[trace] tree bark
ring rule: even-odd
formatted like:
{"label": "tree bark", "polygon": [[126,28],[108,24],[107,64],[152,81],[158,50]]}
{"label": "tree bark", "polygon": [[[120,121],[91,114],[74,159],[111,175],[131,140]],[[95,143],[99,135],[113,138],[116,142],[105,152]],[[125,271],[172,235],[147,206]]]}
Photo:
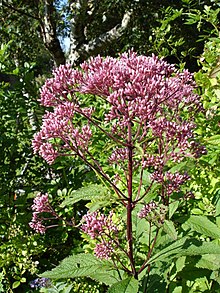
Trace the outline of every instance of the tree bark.
{"label": "tree bark", "polygon": [[96,1],[80,0],[74,2],[70,5],[74,15],[71,21],[70,47],[70,50],[68,58],[68,62],[73,65],[77,65],[89,57],[99,54],[102,51],[114,41],[118,39],[123,35],[127,28],[129,24],[132,14],[132,10],[125,11],[122,19],[118,21],[117,25],[105,32],[97,36],[91,40],[88,40],[86,32],[90,22],[90,20],[95,18],[97,3]]}
{"label": "tree bark", "polygon": [[[17,14],[29,16],[39,22],[40,30],[40,36],[42,39],[45,46],[51,55],[56,67],[67,62],[75,66],[78,65],[89,57],[99,54],[115,41],[121,37],[127,29],[133,13],[132,9],[125,11],[123,16],[117,22],[117,16],[115,16],[114,23],[109,30],[109,24],[107,29],[100,30],[103,24],[101,21],[97,34],[96,36],[94,30],[92,33],[93,37],[87,32],[90,31],[91,24],[96,23],[98,18],[100,21],[100,16],[104,18],[106,13],[102,8],[100,13],[100,1],[96,0],[70,0],[68,1],[72,17],[70,21],[70,48],[66,57],[62,47],[57,32],[56,6],[54,0],[37,0],[34,8],[23,0],[22,6],[13,5],[2,0],[3,6]],[[104,23],[110,24],[111,20],[107,18]],[[33,11],[29,14],[29,9]]]}
{"label": "tree bark", "polygon": [[40,19],[41,35],[43,39],[43,41],[46,47],[52,56],[57,66],[61,65],[66,63],[66,58],[61,46],[60,42],[57,36],[56,27],[55,14],[54,16],[55,10],[53,0],[45,0],[44,3],[44,15],[39,17]]}

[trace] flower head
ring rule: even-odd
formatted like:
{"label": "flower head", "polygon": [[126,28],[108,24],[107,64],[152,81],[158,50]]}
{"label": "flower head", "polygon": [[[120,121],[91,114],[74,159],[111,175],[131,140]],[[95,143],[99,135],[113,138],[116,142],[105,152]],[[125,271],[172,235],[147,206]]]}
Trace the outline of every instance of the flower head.
{"label": "flower head", "polygon": [[51,212],[51,208],[49,204],[48,196],[47,192],[46,194],[38,193],[38,194],[33,201],[33,205],[31,206],[32,210],[39,213],[44,212]]}
{"label": "flower head", "polygon": [[148,214],[152,211],[157,208],[157,204],[156,203],[152,201],[152,202],[149,203],[145,205],[144,206],[140,211],[138,214],[138,217],[141,218],[146,218]]}
{"label": "flower head", "polygon": [[[47,112],[43,117],[43,123],[40,131],[34,135],[34,139],[32,141],[32,146],[35,153],[37,153],[49,163],[47,164],[52,164],[56,158],[64,152],[66,152],[71,149],[76,151],[80,150],[87,149],[92,133],[90,127],[88,123],[84,125],[80,128],[73,125],[72,120],[76,111],[84,114],[88,117],[90,117],[92,113],[92,109],[86,108],[80,110],[77,106],[70,102],[65,102],[55,107],[54,112]],[[60,147],[56,140],[65,142]]]}
{"label": "flower head", "polygon": [[[82,64],[80,69],[72,69],[70,65],[62,65],[53,71],[53,78],[47,80],[41,91],[41,103],[45,106],[50,106],[54,107],[54,112],[45,114],[40,132],[35,135],[32,144],[35,153],[38,153],[51,165],[57,156],[70,153],[84,155],[88,150],[93,135],[90,127],[93,110],[82,106],[80,94],[91,94],[101,96],[109,104],[105,109],[103,124],[109,123],[109,131],[113,136],[125,141],[127,137],[127,128],[129,123],[135,126],[134,133],[135,143],[142,144],[149,133],[156,139],[166,144],[167,159],[161,158],[162,154],[155,156],[150,153],[145,155],[151,156],[141,163],[145,167],[152,166],[153,162],[164,165],[168,159],[174,162],[180,162],[186,156],[199,156],[204,150],[196,146],[193,135],[193,113],[201,108],[199,97],[194,92],[195,85],[192,74],[187,70],[180,72],[172,65],[154,55],[149,57],[137,54],[132,51],[120,55],[118,59],[110,57],[103,58],[99,56],[91,58]],[[122,163],[128,158],[126,148],[120,147],[115,149],[109,159],[110,163]],[[76,113],[87,119],[87,123],[83,123],[78,128],[73,122]],[[187,110],[190,122],[185,120],[181,113]]]}
{"label": "flower head", "polygon": [[32,218],[31,222],[29,224],[30,227],[38,233],[43,234],[45,233],[46,229],[47,228],[43,225],[42,220],[39,216],[38,213],[34,212]]}
{"label": "flower head", "polygon": [[46,194],[39,193],[36,197],[33,202],[33,205],[31,206],[33,213],[31,223],[30,221],[29,226],[33,229],[38,233],[44,234],[46,230],[46,228],[44,224],[43,225],[43,220],[40,215],[42,213],[52,213],[53,215],[53,210],[49,203],[48,196],[47,192]]}
{"label": "flower head", "polygon": [[109,259],[114,251],[113,244],[113,242],[111,241],[102,241],[102,242],[97,244],[94,250],[95,255],[97,258],[104,259]]}
{"label": "flower head", "polygon": [[99,236],[106,233],[109,234],[113,232],[113,233],[117,233],[119,231],[118,230],[116,226],[113,222],[112,219],[113,213],[110,213],[108,217],[103,214],[101,214],[97,212],[92,213],[88,212],[82,219],[85,223],[81,226],[81,230],[85,233],[89,235],[92,239],[94,239]]}

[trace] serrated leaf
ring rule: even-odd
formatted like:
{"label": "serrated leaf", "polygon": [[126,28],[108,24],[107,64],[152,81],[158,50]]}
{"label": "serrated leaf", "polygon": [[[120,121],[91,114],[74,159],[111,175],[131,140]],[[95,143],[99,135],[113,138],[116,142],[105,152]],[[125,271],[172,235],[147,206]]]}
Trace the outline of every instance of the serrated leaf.
{"label": "serrated leaf", "polygon": [[67,284],[64,283],[66,282],[61,282],[57,284],[56,285],[57,289],[60,291],[64,289],[65,288]]}
{"label": "serrated leaf", "polygon": [[220,228],[220,216],[217,216],[216,219],[216,223],[219,228]]}
{"label": "serrated leaf", "polygon": [[143,171],[142,181],[145,186],[146,186],[150,185],[151,181],[152,181],[150,175],[152,174],[146,170]]}
{"label": "serrated leaf", "polygon": [[[191,281],[196,282],[194,281],[200,279],[201,283],[204,283],[204,279],[206,279],[206,275],[210,274],[209,273],[209,271],[207,270],[196,268],[194,262],[193,265],[190,264],[185,267],[182,271],[178,273],[179,277],[189,281]],[[197,291],[192,290],[194,291],[189,291],[186,293],[193,293]],[[209,291],[201,291],[204,292],[211,292]]]}
{"label": "serrated leaf", "polygon": [[114,284],[109,288],[107,292],[110,293],[138,293],[138,280],[134,279],[134,277],[130,277],[126,279]]}
{"label": "serrated leaf", "polygon": [[60,293],[60,291],[56,288],[41,288],[40,291],[42,293]]}
{"label": "serrated leaf", "polygon": [[194,240],[196,241],[192,241],[192,244],[188,245],[188,248],[185,249],[180,253],[184,256],[200,255],[211,254],[216,254],[216,255],[220,254],[220,245],[217,244],[212,242],[201,242]]}
{"label": "serrated leaf", "polygon": [[92,184],[87,186],[76,190],[71,191],[70,193],[65,200],[61,203],[60,207],[64,207],[67,206],[72,205],[81,200],[88,201],[93,201],[97,199],[97,200],[106,193],[107,188],[105,186],[96,184]]}
{"label": "serrated leaf", "polygon": [[147,263],[149,264],[160,261],[164,261],[179,257],[180,256],[187,256],[211,254],[220,254],[220,245],[217,244],[212,242],[202,242],[195,239],[190,239],[182,238],[169,245],[168,245],[163,249],[162,249],[157,253],[151,257]]}
{"label": "serrated leaf", "polygon": [[134,233],[135,237],[139,242],[143,243],[148,244],[149,240],[147,236],[150,232],[150,226],[149,222],[146,221],[146,219],[140,219],[140,218],[136,216],[133,220],[134,226]]}
{"label": "serrated leaf", "polygon": [[61,293],[70,293],[73,287],[73,285],[69,284],[71,285],[69,285],[66,287],[65,287],[63,292]]}
{"label": "serrated leaf", "polygon": [[68,284],[65,282],[56,282],[54,286],[53,284],[53,287],[43,288],[40,289],[40,292],[51,293],[70,293],[72,288],[73,288],[74,285],[72,284]]}
{"label": "serrated leaf", "polygon": [[214,238],[214,239],[219,238],[220,238],[220,229],[217,225],[210,221],[207,217],[203,216],[191,216],[186,222],[185,224],[187,225],[193,230],[197,232],[206,236]]}
{"label": "serrated leaf", "polygon": [[97,275],[97,281],[102,282],[108,285],[112,284],[118,281],[119,279],[118,275],[115,272],[115,270],[110,262],[106,260],[101,260],[97,258],[91,254],[76,254],[78,255],[73,255],[66,258],[56,267],[50,271],[47,271],[39,276],[54,279],[70,278],[81,277],[90,277],[96,280],[96,273]]}
{"label": "serrated leaf", "polygon": [[56,284],[56,286],[58,290],[58,292],[67,293],[69,293],[71,290],[73,286],[72,284],[68,285],[67,283],[63,282]]}
{"label": "serrated leaf", "polygon": [[155,194],[152,192],[157,188],[157,184],[153,185],[152,186],[151,191],[144,197],[145,201],[145,202],[149,203],[153,200],[155,199]]}
{"label": "serrated leaf", "polygon": [[[148,280],[147,277],[147,273],[144,282],[146,284],[147,288],[147,293],[159,293],[166,292],[166,285],[165,280],[163,277],[163,273],[162,275],[161,270],[155,269],[154,272],[154,274],[150,274]],[[146,289],[143,291],[139,291],[142,293],[146,293]]]}
{"label": "serrated leaf", "polygon": [[177,233],[174,225],[172,221],[165,220],[163,226],[163,228],[164,232],[168,234],[171,239],[176,240],[177,238]]}
{"label": "serrated leaf", "polygon": [[[99,282],[109,286],[114,284],[120,281],[119,274],[118,276],[118,271],[110,270],[112,271],[102,272],[95,272],[94,274],[90,274],[89,276],[90,278],[95,280]],[[125,272],[121,271],[120,272],[121,275]]]}
{"label": "serrated leaf", "polygon": [[205,254],[207,255],[203,255],[199,261],[197,262],[196,267],[201,268],[209,269],[210,270],[214,271],[220,269],[220,254]]}

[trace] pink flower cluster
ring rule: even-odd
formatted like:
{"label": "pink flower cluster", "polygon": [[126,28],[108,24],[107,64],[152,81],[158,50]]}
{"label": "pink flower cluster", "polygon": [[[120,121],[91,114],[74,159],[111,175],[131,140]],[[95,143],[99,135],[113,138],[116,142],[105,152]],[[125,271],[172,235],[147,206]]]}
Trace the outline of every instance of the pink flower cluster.
{"label": "pink flower cluster", "polygon": [[128,150],[125,148],[119,148],[117,147],[112,153],[112,154],[109,158],[109,162],[112,164],[120,164],[122,162],[127,161],[128,157]]}
{"label": "pink flower cluster", "polygon": [[45,194],[39,193],[33,201],[33,205],[31,206],[32,210],[39,213],[44,212],[51,212],[51,209],[48,198],[48,194],[47,193]]}
{"label": "pink flower cluster", "polygon": [[183,148],[189,148],[190,146],[188,143],[188,139],[192,137],[192,130],[195,126],[194,124],[186,122],[187,121],[178,121],[178,123],[175,121],[168,121],[165,117],[161,117],[159,118],[149,122],[148,125],[152,130],[154,136],[161,138],[165,138],[167,143],[174,140],[177,140],[178,144],[179,145]]}
{"label": "pink flower cluster", "polygon": [[100,241],[96,246],[94,250],[96,256],[99,258],[103,259],[103,258],[107,259],[111,256],[114,251],[114,244],[112,239],[118,232],[117,226],[113,223],[112,218],[113,214],[111,211],[108,217],[104,215],[97,212],[91,213],[89,212],[81,219],[86,222],[81,226],[81,230],[85,233],[89,235],[92,239],[96,239]]}
{"label": "pink flower cluster", "polygon": [[181,174],[178,172],[173,173],[169,172],[166,172],[165,174],[166,182],[166,186],[167,194],[170,195],[174,192],[179,192],[180,190],[180,186],[184,184],[186,181],[190,179],[189,175],[187,173],[183,174]]}
{"label": "pink flower cluster", "polygon": [[157,208],[157,204],[156,203],[152,201],[153,202],[151,202],[147,204],[142,208],[138,214],[138,217],[141,218],[146,218],[148,214],[152,211]]}
{"label": "pink flower cluster", "polygon": [[176,121],[170,121],[163,117],[160,118],[153,120],[148,123],[148,127],[151,128],[153,137],[158,139],[163,146],[162,153],[161,155],[145,154],[145,159],[142,164],[143,168],[154,166],[157,170],[157,168],[165,165],[168,160],[175,162],[179,162],[183,160],[187,156],[192,157],[190,156],[198,157],[198,154],[200,146],[198,144],[195,148],[195,143],[192,139],[193,139],[193,130],[196,126],[192,123],[187,122],[180,119],[176,119]]}
{"label": "pink flower cluster", "polygon": [[40,213],[47,212],[52,213],[52,210],[48,200],[48,194],[43,194],[39,193],[35,199],[34,198],[33,204],[31,207],[34,212],[33,213],[32,219],[30,223],[29,222],[29,226],[33,229],[38,233],[44,234],[46,230],[46,228],[43,224],[43,222],[41,218],[39,216]]}
{"label": "pink flower cluster", "polygon": [[[193,111],[200,109],[199,97],[193,93],[195,84],[190,73],[186,70],[180,72],[173,66],[153,55],[151,57],[139,56],[132,51],[120,55],[118,59],[110,57],[103,58],[99,56],[81,64],[81,69],[72,69],[70,65],[63,65],[53,71],[53,78],[47,80],[41,91],[41,103],[45,106],[51,106],[55,108],[53,113],[47,113],[44,118],[43,126],[40,132],[34,136],[33,145],[34,151],[38,153],[50,164],[59,156],[71,149],[75,154],[78,150],[85,152],[92,135],[89,122],[79,129],[74,127],[73,122],[74,113],[80,114],[86,118],[91,118],[92,110],[81,107],[77,93],[100,95],[111,105],[105,114],[105,121],[110,123],[112,129],[108,131],[116,137],[126,141],[128,122],[138,127],[137,133],[131,133],[138,143],[143,142],[150,131],[155,137],[163,139],[164,144],[169,144],[173,146],[168,157],[174,161],[181,161],[184,156],[192,151],[198,156],[199,149],[192,146],[194,125],[185,121],[180,115],[181,110],[188,108],[188,114],[193,119]],[[110,163],[126,160],[126,151],[116,149],[110,157]],[[146,160],[145,167],[149,166],[153,163]],[[62,141],[62,147],[59,142],[53,140],[57,138]]]}
{"label": "pink flower cluster", "polygon": [[91,213],[89,212],[85,215],[84,215],[82,220],[86,222],[81,226],[81,230],[87,234],[93,239],[94,239],[99,236],[105,234],[110,235],[113,231],[113,233],[117,233],[118,231],[116,225],[113,223],[112,218],[113,214],[111,211],[110,213],[108,217],[107,217],[103,214],[101,214],[97,212]]}
{"label": "pink flower cluster", "polygon": [[74,88],[77,80],[79,80],[82,75],[80,72],[72,70],[71,65],[67,64],[68,65],[62,65],[54,70],[52,72],[54,77],[49,79],[47,79],[40,92],[41,96],[41,104],[48,107],[55,106],[59,105],[62,101],[68,101],[68,95],[70,95],[74,92]]}
{"label": "pink flower cluster", "polygon": [[120,124],[125,127],[128,121],[134,120],[144,124],[147,121],[154,120],[158,113],[162,114],[169,109],[178,110],[181,101],[183,106],[191,104],[198,106],[198,96],[193,93],[194,83],[192,80],[192,75],[186,70],[181,73],[175,70],[174,66],[169,64],[153,55],[152,57],[140,56],[132,52],[122,54],[119,59],[108,57],[105,59],[99,56],[95,58],[91,58],[89,62],[85,62],[81,66],[83,70],[83,77],[80,76],[78,90],[83,93],[90,93],[106,97],[111,106],[110,112],[105,116],[108,121],[115,119]]}
{"label": "pink flower cluster", "polygon": [[46,232],[46,228],[45,225],[43,225],[41,217],[40,219],[38,213],[34,212],[32,218],[31,222],[29,224],[30,227],[38,233],[43,234]]}
{"label": "pink flower cluster", "polygon": [[155,172],[151,174],[151,179],[159,183],[164,184],[162,185],[166,188],[166,192],[168,196],[172,194],[174,192],[179,192],[180,190],[181,185],[183,185],[186,181],[190,179],[189,175],[187,173],[181,174],[178,172],[172,173],[168,171],[169,172],[165,172],[165,174],[159,171],[155,171]]}
{"label": "pink flower cluster", "polygon": [[113,245],[112,241],[102,241],[102,242],[97,244],[94,250],[94,252],[96,256],[97,257],[101,259],[109,259],[114,251]]}
{"label": "pink flower cluster", "polygon": [[142,167],[145,168],[150,166],[154,166],[156,169],[160,166],[163,166],[164,164],[164,155],[158,155],[146,154],[144,157],[145,159],[142,164]]}
{"label": "pink flower cluster", "polygon": [[[71,149],[76,152],[80,149],[87,149],[92,133],[89,124],[86,124],[79,129],[74,127],[72,121],[75,112],[80,111],[77,106],[70,102],[65,102],[57,106],[54,110],[54,112],[46,112],[43,118],[43,123],[40,131],[34,135],[34,138],[32,142],[32,145],[35,153],[39,152],[40,155],[51,165],[56,158],[56,157],[64,152],[66,152]],[[87,108],[82,110],[82,113],[85,113],[88,117],[91,116],[92,110]],[[65,144],[61,146],[58,143],[54,142],[54,139],[58,139],[62,140]]]}

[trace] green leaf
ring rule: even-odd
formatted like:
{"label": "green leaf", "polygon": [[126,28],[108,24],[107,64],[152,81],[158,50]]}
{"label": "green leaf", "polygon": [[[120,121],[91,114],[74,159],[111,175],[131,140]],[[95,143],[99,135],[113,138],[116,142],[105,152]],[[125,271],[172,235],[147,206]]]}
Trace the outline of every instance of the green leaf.
{"label": "green leaf", "polygon": [[182,170],[185,166],[186,168],[186,165],[189,163],[186,161],[184,162],[180,162],[182,163],[177,164],[168,171],[172,173]]}
{"label": "green leaf", "polygon": [[186,222],[184,225],[186,225],[190,227],[193,230],[197,232],[206,236],[214,238],[214,239],[219,238],[220,238],[220,229],[217,225],[210,221],[207,217],[203,216],[191,216]]}
{"label": "green leaf", "polygon": [[110,293],[137,293],[138,291],[138,280],[134,279],[134,277],[130,277],[126,279],[112,285],[107,292]]}
{"label": "green leaf", "polygon": [[182,271],[183,267],[184,269],[186,257],[184,256],[182,256],[177,259],[175,264],[176,268],[176,273]]}
{"label": "green leaf", "polygon": [[207,143],[214,145],[218,145],[216,146],[220,145],[220,135],[214,135],[208,138],[204,139]]}
{"label": "green leaf", "polygon": [[20,287],[20,281],[15,281],[12,285],[12,289],[14,289],[18,287],[19,285]]}
{"label": "green leaf", "polygon": [[52,286],[54,287],[42,288],[41,287],[40,292],[51,293],[70,293],[72,289],[74,286],[74,284],[68,284],[65,282],[57,282]]}
{"label": "green leaf", "polygon": [[170,259],[177,256],[183,249],[183,247],[186,242],[187,238],[183,238],[178,240],[177,240],[174,242],[168,244],[165,248],[162,249],[161,248],[159,252],[154,255],[149,259],[148,264],[151,264],[157,261],[161,261],[169,258]]}
{"label": "green leaf", "polygon": [[220,198],[217,202],[216,207],[216,211],[215,215],[216,217],[220,215]]}
{"label": "green leaf", "polygon": [[220,284],[220,275],[219,268],[217,271],[213,271],[211,275],[210,274],[210,278],[218,282],[219,286]]}
{"label": "green leaf", "polygon": [[149,264],[160,261],[167,261],[180,256],[187,256],[211,254],[220,254],[220,245],[216,244],[212,242],[202,242],[195,239],[192,239],[182,238],[167,246],[154,255],[149,259],[148,264]]}
{"label": "green leaf", "polygon": [[73,255],[66,258],[56,267],[50,271],[47,271],[39,276],[54,279],[70,278],[81,277],[89,277],[105,284],[110,285],[118,281],[119,281],[119,276],[114,272],[116,272],[111,263],[105,260],[99,260],[94,256],[90,254],[80,254],[76,255]]}
{"label": "green leaf", "polygon": [[165,220],[163,226],[163,228],[164,232],[168,234],[171,239],[176,240],[177,238],[177,233],[174,225],[172,221]]}
{"label": "green leaf", "polygon": [[92,184],[87,186],[86,186],[70,192],[69,196],[61,203],[60,207],[64,207],[67,206],[72,205],[81,200],[88,201],[94,200],[98,200],[105,194],[107,189],[105,186],[96,184]]}
{"label": "green leaf", "polygon": [[[70,293],[73,287],[73,286],[71,283],[70,285],[64,284],[66,286],[62,287],[63,292],[62,290],[62,293]],[[61,289],[60,287],[59,289]],[[59,291],[60,293],[60,290]]]}
{"label": "green leaf", "polygon": [[197,208],[193,208],[191,211],[192,214],[197,215],[203,215],[204,213],[201,209]]}
{"label": "green leaf", "polygon": [[65,188],[62,190],[58,189],[57,191],[57,195],[60,197],[65,197],[67,193],[67,189]]}
{"label": "green leaf", "polygon": [[[151,179],[150,175],[152,174],[146,170],[143,171],[142,181],[144,185],[149,186],[150,185],[152,180]],[[138,178],[140,178],[139,176]]]}
{"label": "green leaf", "polygon": [[[179,286],[175,287],[172,291],[172,293],[182,293],[182,286]],[[175,286],[177,285],[175,284],[174,284]],[[170,285],[170,287],[171,287],[171,286]]]}
{"label": "green leaf", "polygon": [[189,256],[196,255],[214,254],[220,254],[220,245],[217,244],[212,242],[201,242],[195,240],[189,241],[194,244],[188,244],[186,242],[186,246],[188,245],[188,248],[183,248],[180,255],[186,256],[189,255]]}
{"label": "green leaf", "polygon": [[179,205],[179,202],[177,201],[172,202],[169,206],[169,218],[170,220],[177,209]]}
{"label": "green leaf", "polygon": [[54,287],[55,288],[41,288],[39,292],[44,293],[60,293],[59,289],[58,289]]}
{"label": "green leaf", "polygon": [[98,200],[94,202],[93,201],[86,204],[86,207],[91,211],[89,212],[93,212],[104,207],[109,206],[110,202],[109,200],[99,200],[98,202]]}
{"label": "green leaf", "polygon": [[149,240],[147,236],[151,231],[149,222],[142,218],[142,219],[139,218],[136,213],[136,217],[135,215],[132,220],[133,220],[134,226],[134,232],[133,230],[136,240],[142,243],[148,244]]}
{"label": "green leaf", "polygon": [[203,255],[199,261],[197,262],[196,267],[201,268],[208,269],[214,271],[219,269],[220,267],[220,254],[205,254],[207,255]]}
{"label": "green leaf", "polygon": [[[118,273],[118,271],[114,270],[105,270],[107,271],[103,272],[98,271],[93,274],[90,274],[89,276],[90,278],[95,280],[101,283],[103,283],[109,286],[114,284],[118,282],[120,279]],[[122,271],[120,271],[120,273],[122,276],[124,272]]]}

